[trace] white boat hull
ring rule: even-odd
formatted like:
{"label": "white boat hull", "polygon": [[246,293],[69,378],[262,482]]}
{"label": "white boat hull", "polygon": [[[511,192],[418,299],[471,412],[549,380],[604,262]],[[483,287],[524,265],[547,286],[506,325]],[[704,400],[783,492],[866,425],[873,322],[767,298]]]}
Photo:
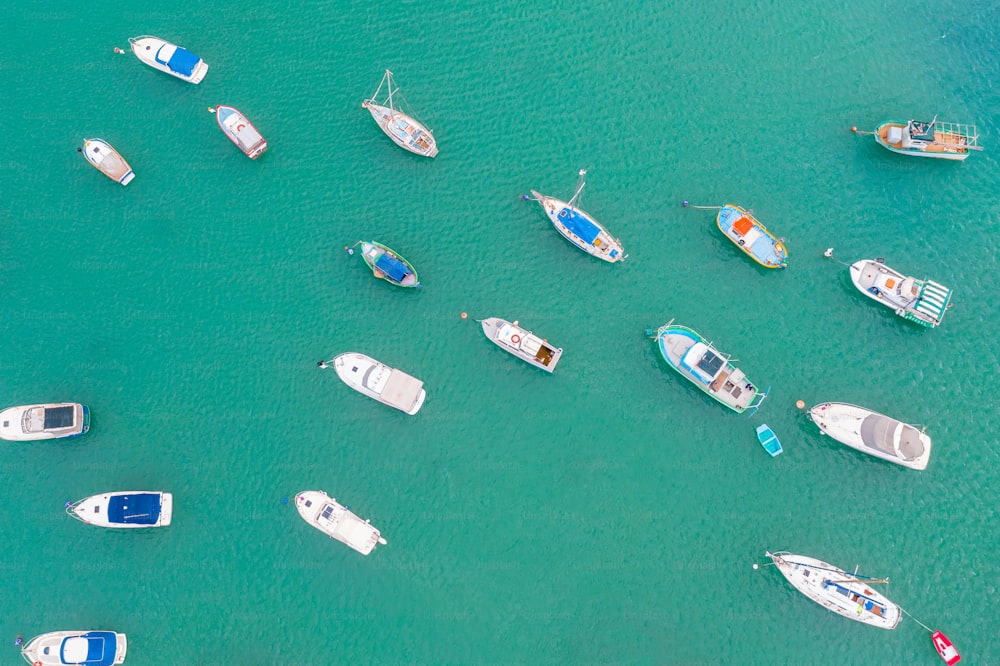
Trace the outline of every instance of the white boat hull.
{"label": "white boat hull", "polygon": [[[86,635],[96,633],[94,629],[85,631],[63,631],[51,632],[34,637],[22,649],[22,656],[29,664],[48,666],[62,666],[92,663],[85,661],[87,657],[86,645],[81,644]],[[125,634],[112,632],[100,632],[114,635],[115,645],[113,664],[123,664],[127,653],[127,640]]]}
{"label": "white boat hull", "polygon": [[859,260],[850,266],[851,279],[856,288],[869,298],[891,309],[899,316],[928,327],[934,327],[938,325],[950,304],[951,290],[935,282],[928,280],[919,280],[910,276],[906,276],[887,266],[881,260]]}
{"label": "white boat hull", "polygon": [[415,119],[408,115],[385,106],[378,105],[371,100],[366,100],[363,105],[370,113],[382,131],[397,145],[406,150],[415,154],[432,158],[437,155],[438,151],[435,139],[429,130]]}
{"label": "white boat hull", "polygon": [[125,159],[107,142],[98,138],[84,139],[83,154],[89,163],[112,180],[124,186],[131,182],[135,175],[132,169]]}
{"label": "white boat hull", "polygon": [[784,552],[767,553],[781,573],[798,591],[829,610],[849,619],[880,628],[890,630],[896,628],[901,616],[899,607],[884,596],[871,588],[871,581],[856,576],[818,559]]}
{"label": "white boat hull", "polygon": [[360,353],[344,353],[334,359],[333,365],[338,375],[343,382],[358,392],[410,415],[415,415],[421,408],[426,398],[426,392],[423,388],[423,382],[399,370],[390,367]]}
{"label": "white boat hull", "polygon": [[341,542],[363,555],[369,555],[378,544],[385,545],[386,541],[381,535],[379,530],[372,526],[369,521],[362,519],[322,491],[303,491],[296,495],[295,504],[300,516],[308,523],[330,537]]}
{"label": "white boat hull", "polygon": [[[620,241],[610,235],[608,231],[589,214],[561,200],[540,194],[532,189],[531,194],[541,205],[546,215],[557,231],[567,240],[583,252],[607,262],[612,263],[623,261],[626,256]],[[564,221],[571,215],[575,215],[593,225],[597,230],[596,236],[591,239],[582,237]]]}
{"label": "white boat hull", "polygon": [[89,408],[78,403],[47,403],[43,404],[12,407],[0,412],[0,439],[15,441],[29,441],[73,437],[86,433],[90,426]]}
{"label": "white boat hull", "polygon": [[811,408],[807,415],[819,427],[821,432],[850,447],[876,457],[911,469],[922,470],[927,467],[931,450],[931,440],[929,436],[914,427],[868,409],[845,403],[821,403]]}
{"label": "white boat hull", "polygon": [[487,338],[499,347],[524,361],[549,373],[553,372],[563,352],[562,348],[557,348],[531,332],[501,318],[488,318],[481,321],[483,331]]}
{"label": "white boat hull", "polygon": [[267,142],[253,124],[238,110],[233,107],[224,105],[217,105],[215,112],[218,125],[227,137],[250,159],[255,159],[267,150]]}
{"label": "white boat hull", "polygon": [[[172,518],[172,494],[155,491],[118,491],[93,496],[77,501],[69,507],[68,512],[84,523],[100,527],[119,529],[129,529],[163,527],[170,525]],[[149,520],[149,500],[154,498],[157,504],[155,520]],[[136,498],[136,504],[130,509],[128,502],[130,498]],[[141,502],[140,495],[145,500]]]}
{"label": "white boat hull", "polygon": [[131,48],[136,57],[149,66],[160,71],[193,84],[197,84],[202,81],[208,70],[208,65],[199,57],[183,48],[159,38],[148,36],[129,38]]}

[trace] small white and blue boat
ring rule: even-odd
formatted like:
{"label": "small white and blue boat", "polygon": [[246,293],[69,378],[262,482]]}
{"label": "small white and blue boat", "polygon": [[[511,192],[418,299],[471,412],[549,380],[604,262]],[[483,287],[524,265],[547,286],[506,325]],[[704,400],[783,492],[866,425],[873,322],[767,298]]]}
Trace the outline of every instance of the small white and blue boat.
{"label": "small white and blue boat", "polygon": [[522,199],[538,201],[557,231],[577,248],[593,256],[610,263],[623,261],[627,257],[619,240],[611,236],[609,232],[590,215],[576,206],[585,183],[586,170],[580,170],[576,191],[568,203],[532,190],[530,197],[522,194]]}
{"label": "small white and blue boat", "polygon": [[39,635],[29,641],[22,649],[22,657],[32,666],[113,666],[124,662],[127,651],[127,642],[125,634],[108,631],[58,631]]}
{"label": "small white and blue boat", "polygon": [[749,212],[737,205],[725,204],[719,211],[716,217],[717,225],[720,231],[758,264],[766,268],[772,269],[787,268],[788,253],[782,240],[776,237]]}
{"label": "small white and blue boat", "polygon": [[172,518],[172,494],[158,491],[119,491],[91,496],[66,505],[66,512],[84,523],[107,528],[140,528],[161,527],[170,525]]}
{"label": "small white and blue boat", "polygon": [[765,423],[756,427],[756,432],[759,440],[763,448],[771,457],[775,457],[783,452],[779,439]]}
{"label": "small white and blue boat", "polygon": [[194,84],[201,83],[209,67],[200,57],[181,47],[156,37],[142,36],[129,38],[129,43],[134,54],[144,63],[155,69]]}

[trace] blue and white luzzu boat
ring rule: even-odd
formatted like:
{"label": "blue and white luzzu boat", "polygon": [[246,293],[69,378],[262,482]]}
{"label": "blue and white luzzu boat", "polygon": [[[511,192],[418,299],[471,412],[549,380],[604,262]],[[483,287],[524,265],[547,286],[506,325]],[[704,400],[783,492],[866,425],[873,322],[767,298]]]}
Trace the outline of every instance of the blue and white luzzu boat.
{"label": "blue and white luzzu boat", "polygon": [[787,267],[788,252],[781,239],[777,238],[747,211],[740,207],[732,204],[725,204],[719,211],[716,218],[718,228],[746,254],[763,267],[773,269]]}
{"label": "blue and white luzzu boat", "polygon": [[22,657],[32,666],[113,666],[124,662],[127,650],[127,642],[125,634],[108,631],[59,631],[39,635],[29,641],[22,649]]}
{"label": "blue and white luzzu boat", "polygon": [[194,84],[201,83],[209,67],[200,57],[181,47],[156,37],[148,36],[140,36],[129,38],[132,51],[141,61],[150,66],[163,72]]}
{"label": "blue and white luzzu boat", "polygon": [[172,494],[158,491],[120,491],[91,496],[70,504],[65,508],[68,514],[88,524],[110,528],[138,528],[161,527],[170,525],[172,518]]}
{"label": "blue and white luzzu boat", "polygon": [[543,195],[532,189],[530,197],[523,195],[523,200],[536,200],[541,204],[546,214],[558,232],[580,250],[610,263],[621,262],[627,257],[619,240],[611,236],[605,228],[587,213],[575,206],[585,184],[584,177],[587,170],[580,170],[576,191],[568,203]]}

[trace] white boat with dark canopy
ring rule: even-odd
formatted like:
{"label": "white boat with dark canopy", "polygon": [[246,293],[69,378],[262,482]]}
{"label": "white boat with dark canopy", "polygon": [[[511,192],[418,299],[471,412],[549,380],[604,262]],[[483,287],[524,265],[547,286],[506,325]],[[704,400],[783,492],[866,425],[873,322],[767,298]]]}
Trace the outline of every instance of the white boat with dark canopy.
{"label": "white boat with dark canopy", "polygon": [[830,402],[814,405],[806,415],[819,427],[821,432],[850,447],[873,456],[916,470],[922,470],[927,467],[931,450],[931,439],[923,430],[862,407],[846,403]]}
{"label": "white boat with dark canopy", "polygon": [[417,414],[426,399],[426,392],[421,381],[400,370],[392,368],[363,354],[351,352],[338,355],[331,361],[321,361],[317,364],[323,369],[333,366],[342,381],[355,390],[373,399],[410,415]]}
{"label": "white boat with dark canopy", "polygon": [[324,491],[303,491],[296,495],[295,504],[300,516],[309,524],[331,537],[343,543],[363,555],[369,555],[378,544],[386,546],[387,542],[381,535],[379,530],[372,526],[368,520],[362,520],[347,508],[328,496]]}
{"label": "white boat with dark canopy", "polygon": [[127,642],[125,634],[108,631],[95,631],[63,631],[51,632],[37,636],[29,641],[22,649],[22,657],[32,666],[113,666],[124,662],[127,651]]}
{"label": "white boat with dark canopy", "polygon": [[125,159],[107,142],[99,138],[84,139],[84,146],[78,150],[83,154],[89,163],[112,180],[124,186],[133,180],[135,175],[132,169]]}
{"label": "white boat with dark canopy", "polygon": [[888,579],[875,579],[849,572],[817,559],[781,551],[774,553],[765,553],[786,579],[800,592],[825,608],[846,618],[868,625],[890,630],[896,627],[901,617],[901,609],[872,587],[878,583],[888,583]]}
{"label": "white boat with dark canopy", "polygon": [[16,441],[26,441],[73,437],[81,435],[89,431],[90,425],[90,409],[80,403],[47,403],[42,404],[12,407],[0,412],[0,439]]}
{"label": "white boat with dark canopy", "polygon": [[755,413],[768,394],[770,389],[760,392],[741,370],[734,366],[730,358],[720,352],[707,340],[694,330],[685,326],[673,324],[673,319],[661,327],[654,333],[647,329],[647,335],[656,339],[662,356],[672,368],[714,399],[738,414],[750,410],[750,415]]}
{"label": "white boat with dark canopy", "polygon": [[888,120],[880,123],[872,133],[877,143],[889,150],[899,154],[957,161],[964,161],[972,150],[983,150],[978,144],[978,130],[974,125],[939,121],[936,116],[931,121],[903,120]]}
{"label": "white boat with dark canopy", "polygon": [[201,83],[209,67],[200,57],[181,47],[156,37],[144,36],[128,38],[132,51],[142,62],[160,71],[194,84]]}
{"label": "white boat with dark canopy", "polygon": [[91,496],[70,504],[65,508],[68,514],[84,523],[107,528],[139,528],[162,527],[170,525],[172,518],[172,494],[155,491],[120,491]]}
{"label": "white boat with dark canopy", "polygon": [[873,260],[859,260],[850,266],[851,278],[857,289],[873,300],[891,309],[899,316],[923,326],[931,328],[938,326],[951,303],[952,290],[936,282],[927,279],[921,280],[904,275],[885,265],[884,259],[878,258]]}
{"label": "white boat with dark canopy", "polygon": [[[367,109],[383,132],[397,145],[412,153],[433,158],[438,152],[436,142],[431,132],[425,126],[410,115],[400,110],[398,90],[392,78],[392,71],[386,70],[382,80],[372,97],[363,101],[362,107]],[[384,98],[380,96],[385,86]]]}
{"label": "white boat with dark canopy", "polygon": [[568,203],[532,190],[531,197],[522,194],[522,199],[538,201],[557,231],[566,239],[579,249],[586,253],[610,263],[621,262],[627,257],[619,240],[611,236],[609,232],[590,215],[576,206],[585,184],[584,178],[587,170],[581,170],[575,193]]}
{"label": "white boat with dark canopy", "polygon": [[535,335],[530,331],[520,327],[517,321],[512,323],[500,318],[488,318],[480,321],[483,331],[487,338],[502,349],[532,365],[550,373],[554,370],[563,352],[562,348],[556,348],[545,340]]}

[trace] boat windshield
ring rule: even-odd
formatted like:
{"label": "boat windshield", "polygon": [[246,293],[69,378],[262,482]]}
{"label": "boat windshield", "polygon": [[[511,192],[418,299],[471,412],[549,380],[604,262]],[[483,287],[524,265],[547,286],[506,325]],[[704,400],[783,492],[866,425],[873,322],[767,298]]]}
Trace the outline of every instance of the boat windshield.
{"label": "boat windshield", "polygon": [[376,393],[381,393],[389,377],[391,370],[384,365],[378,364],[372,368],[367,372],[363,382],[366,387]]}
{"label": "boat windshield", "polygon": [[45,409],[44,424],[45,429],[52,429],[69,427],[73,425],[74,415],[74,406],[65,406],[63,407],[49,408]]}

